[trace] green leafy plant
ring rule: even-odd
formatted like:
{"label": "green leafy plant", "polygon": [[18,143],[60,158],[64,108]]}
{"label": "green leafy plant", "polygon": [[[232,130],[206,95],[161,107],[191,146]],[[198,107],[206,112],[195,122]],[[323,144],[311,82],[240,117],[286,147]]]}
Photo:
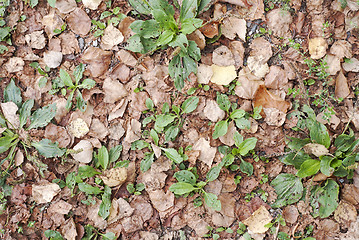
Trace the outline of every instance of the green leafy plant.
{"label": "green leafy plant", "polygon": [[49,77],[48,73],[50,70],[50,68],[46,66],[45,69],[42,69],[38,62],[33,62],[28,65],[32,67],[42,76],[38,81],[38,84],[40,88],[46,87],[45,86],[47,82]]}
{"label": "green leafy plant", "polygon": [[72,101],[75,94],[76,103],[75,108],[80,109],[83,113],[87,107],[87,103],[83,98],[80,89],[89,89],[93,88],[96,84],[95,80],[90,79],[86,79],[82,80],[85,67],[81,62],[75,69],[72,78],[66,70],[60,69],[59,73],[59,77],[53,79],[52,84],[52,90],[48,93],[54,94],[60,91],[63,96],[67,95],[69,89],[70,93],[67,99],[66,108],[69,111],[72,107]]}
{"label": "green leafy plant", "polygon": [[116,240],[117,238],[115,234],[111,232],[103,233],[102,233],[94,227],[89,224],[84,227],[85,231],[85,235],[83,236],[82,240],[88,240],[99,239],[99,237],[102,237],[103,240]]}
{"label": "green leafy plant", "polygon": [[[10,4],[10,0],[2,0],[0,6],[0,42],[5,42],[10,45],[12,44],[11,39],[11,33],[12,29],[11,28],[6,26],[6,22],[4,18],[6,9]],[[6,45],[0,44],[0,54],[2,54],[4,53],[9,50],[8,49]]]}
{"label": "green leafy plant", "polygon": [[[56,104],[51,104],[32,112],[34,102],[33,98],[22,103],[21,91],[15,84],[14,80],[12,79],[4,91],[4,102],[6,103],[11,102],[15,104],[19,114],[19,120],[7,119],[2,115],[0,115],[0,126],[5,129],[2,133],[2,137],[0,139],[0,153],[4,153],[8,151],[7,157],[1,160],[1,165],[8,159],[10,162],[6,170],[1,172],[1,178],[6,177],[9,173],[10,169],[12,166],[17,146],[21,146],[26,156],[29,160],[38,161],[36,154],[34,155],[30,155],[28,150],[34,147],[38,153],[47,158],[60,157],[65,154],[66,150],[59,148],[57,142],[53,143],[47,139],[43,139],[38,142],[31,138],[28,132],[30,130],[45,127],[54,118],[56,111]],[[30,123],[28,125],[27,123],[29,119]],[[40,171],[41,175],[42,171]]]}
{"label": "green leafy plant", "polygon": [[[39,0],[23,0],[25,4],[27,4],[32,8],[36,7],[38,4]],[[55,8],[56,0],[47,0],[48,4],[52,7]]]}
{"label": "green leafy plant", "polygon": [[174,7],[164,0],[129,0],[130,4],[138,13],[153,17],[153,19],[145,20],[137,20],[132,23],[130,27],[135,34],[128,41],[128,50],[140,53],[153,53],[155,50],[169,46],[175,49],[173,56],[169,64],[169,74],[174,80],[175,87],[180,90],[184,87],[184,81],[189,77],[190,73],[197,73],[197,62],[201,59],[200,50],[194,41],[189,41],[186,36],[202,26],[202,20],[195,17],[198,13],[208,8],[209,0],[184,0],[181,6],[176,6],[181,9],[179,18],[175,21],[175,12]]}
{"label": "green leafy plant", "polygon": [[59,34],[66,30],[67,24],[65,23],[63,24],[62,25],[60,29],[55,29],[52,31],[56,34]]}
{"label": "green leafy plant", "polygon": [[132,183],[128,183],[130,184],[127,184],[126,188],[129,193],[132,194],[136,195],[140,195],[143,190],[145,189],[145,185],[143,183],[139,183],[135,185]]}
{"label": "green leafy plant", "polygon": [[100,20],[102,20],[109,17],[112,17],[108,19],[107,24],[108,25],[112,24],[113,26],[117,26],[121,20],[123,20],[126,16],[125,14],[121,13],[121,8],[119,7],[115,7],[113,10],[107,11],[102,12],[100,16]]}
{"label": "green leafy plant", "polygon": [[231,103],[227,95],[223,94],[221,94],[217,92],[217,102],[219,106],[219,108],[226,112],[228,114],[228,118],[224,120],[219,121],[215,124],[214,131],[212,135],[213,138],[216,139],[220,137],[225,135],[227,133],[230,121],[234,121],[235,125],[240,129],[250,129],[251,125],[249,118],[252,117],[255,119],[260,119],[261,117],[260,113],[262,108],[261,107],[255,108],[253,114],[249,114],[242,109],[236,109],[237,105]]}
{"label": "green leafy plant", "polygon": [[61,234],[57,231],[53,230],[47,230],[44,232],[45,236],[46,237],[50,240],[64,240],[64,239]]}
{"label": "green leafy plant", "polygon": [[171,191],[176,195],[186,197],[193,194],[198,193],[199,197],[196,198],[195,202],[195,206],[201,206],[204,200],[205,204],[209,207],[217,211],[221,211],[221,203],[218,199],[216,195],[212,193],[207,193],[204,189],[207,183],[213,181],[219,177],[220,171],[224,163],[222,159],[222,162],[216,166],[212,167],[206,174],[206,181],[199,181],[197,173],[195,168],[190,168],[187,170],[182,170],[175,173],[174,176],[178,182],[171,185],[169,189]]}

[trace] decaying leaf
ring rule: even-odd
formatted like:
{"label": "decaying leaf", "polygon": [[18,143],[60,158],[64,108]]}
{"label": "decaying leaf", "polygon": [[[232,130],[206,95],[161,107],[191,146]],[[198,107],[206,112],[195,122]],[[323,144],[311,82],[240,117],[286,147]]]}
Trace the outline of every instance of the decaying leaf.
{"label": "decaying leaf", "polygon": [[265,75],[269,72],[269,68],[268,64],[264,61],[263,55],[259,55],[261,56],[249,56],[247,59],[247,65],[249,69],[256,77],[260,78],[264,78]]}
{"label": "decaying leaf", "polygon": [[237,74],[234,65],[223,67],[216,65],[213,64],[211,67],[212,67],[213,75],[210,81],[213,83],[220,85],[227,85],[231,83],[237,76]]}
{"label": "decaying leaf", "polygon": [[269,72],[265,77],[265,85],[267,88],[276,89],[284,88],[288,82],[287,74],[286,73],[281,67],[277,66],[272,66],[269,68]]}
{"label": "decaying leaf", "polygon": [[250,46],[251,49],[250,56],[255,57],[257,57],[263,63],[267,62],[272,55],[273,54],[272,50],[271,43],[266,40],[262,37],[258,37],[253,40]]}
{"label": "decaying leaf", "polygon": [[336,41],[335,41],[333,45],[332,45],[330,49],[330,53],[336,56],[340,59],[343,59],[344,57],[349,58],[353,57],[352,56],[352,47],[350,43],[348,41],[344,40],[338,40]]}
{"label": "decaying leaf", "polygon": [[271,11],[266,14],[267,20],[268,28],[272,30],[275,36],[284,37],[289,33],[289,26],[292,22],[292,18],[291,13],[287,11],[280,8],[277,8]]}
{"label": "decaying leaf", "polygon": [[206,44],[206,40],[204,34],[203,36],[202,32],[197,29],[197,30],[192,33],[187,37],[189,41],[190,40],[195,41],[197,45],[201,50],[205,48]]}
{"label": "decaying leaf", "polygon": [[56,2],[55,6],[61,13],[65,14],[69,13],[74,10],[75,10],[77,5],[75,0],[56,0]]}
{"label": "decaying leaf", "polygon": [[222,34],[226,37],[232,40],[236,37],[236,34],[242,41],[246,41],[245,37],[246,35],[246,23],[245,19],[240,19],[236,17],[230,17],[225,19],[224,19],[221,30],[222,30]]}
{"label": "decaying leaf", "polygon": [[123,84],[116,80],[112,80],[111,78],[106,78],[103,84],[103,88],[105,97],[104,100],[105,103],[114,103],[120,100],[128,95],[128,93]]}
{"label": "decaying leaf", "polygon": [[78,234],[77,233],[76,226],[74,221],[73,218],[69,218],[61,227],[60,230],[62,234],[63,237],[67,240],[75,240]]}
{"label": "decaying leaf", "polygon": [[32,195],[34,199],[38,204],[47,203],[51,201],[61,190],[58,184],[54,183],[45,182],[45,183],[34,184],[32,187]]}
{"label": "decaying leaf", "polygon": [[285,113],[287,112],[291,105],[291,103],[284,100],[273,94],[269,91],[266,89],[264,85],[260,85],[255,95],[253,104],[255,108],[256,107],[262,106],[264,108],[275,108]]}
{"label": "decaying leaf", "polygon": [[197,72],[197,79],[198,83],[203,84],[208,84],[213,74],[212,67],[208,65],[203,64],[199,64]]}
{"label": "decaying leaf", "polygon": [[25,35],[25,39],[27,43],[31,48],[38,49],[43,49],[46,45],[46,40],[44,36],[43,31],[35,31],[30,34]]}
{"label": "decaying leaf", "polygon": [[264,85],[264,81],[261,81],[258,77],[251,73],[248,67],[245,67],[239,72],[237,80],[238,84],[235,89],[235,92],[238,97],[246,99],[253,99],[260,85]]}
{"label": "decaying leaf", "polygon": [[218,103],[214,100],[209,99],[206,101],[206,105],[203,112],[205,117],[214,122],[217,122],[221,120],[225,117],[225,112],[221,109],[219,107]]}
{"label": "decaying leaf", "polygon": [[53,31],[56,29],[61,29],[62,25],[63,27],[64,22],[56,13],[55,15],[55,11],[50,11],[50,13],[49,14],[44,16],[42,20],[42,24],[45,25],[45,31],[49,39],[50,39],[57,34]]}
{"label": "decaying leaf", "polygon": [[357,217],[357,212],[355,207],[351,204],[343,200],[341,200],[339,204],[334,213],[334,219],[342,226],[349,226],[351,222],[352,222],[356,221]]}
{"label": "decaying leaf", "polygon": [[201,138],[194,144],[193,149],[193,150],[197,150],[200,151],[200,155],[198,159],[204,163],[208,165],[208,167],[211,167],[212,165],[213,160],[217,151],[218,150],[214,147],[211,147],[210,144],[211,143],[203,138]]}
{"label": "decaying leaf", "polygon": [[74,120],[68,125],[68,132],[73,136],[77,138],[80,138],[84,136],[89,132],[89,128],[87,124],[83,119],[79,118],[78,118]]}
{"label": "decaying leaf", "polygon": [[344,75],[342,71],[341,70],[336,78],[335,95],[336,97],[341,98],[345,98],[349,96],[350,92],[350,90],[348,84],[347,79]]}
{"label": "decaying leaf", "polygon": [[54,51],[46,51],[48,52],[44,52],[43,58],[43,62],[50,68],[57,68],[61,64],[63,56],[62,52]]}
{"label": "decaying leaf", "polygon": [[104,49],[110,49],[114,46],[118,45],[120,43],[124,40],[124,36],[122,35],[121,31],[116,28],[111,24],[109,26],[108,25],[104,31],[104,34],[101,40],[105,47]]}
{"label": "decaying leaf", "polygon": [[359,72],[359,60],[356,58],[351,58],[349,59],[342,64],[344,70],[348,72]]}
{"label": "decaying leaf", "polygon": [[125,217],[129,217],[133,214],[134,210],[126,200],[122,198],[117,198],[119,199],[113,199],[111,205],[109,218],[108,216],[108,223],[110,224],[124,218]]}
{"label": "decaying leaf", "polygon": [[75,10],[71,12],[67,18],[67,23],[69,27],[74,33],[79,35],[84,36],[89,33],[89,32],[91,28],[91,20],[84,10],[83,10],[80,8],[76,8]]}
{"label": "decaying leaf", "polygon": [[235,63],[232,52],[230,51],[228,47],[224,46],[221,46],[217,48],[213,51],[212,60],[212,62],[216,65],[224,67],[230,66],[235,64]]}
{"label": "decaying leaf", "polygon": [[7,72],[10,73],[18,72],[22,70],[25,64],[24,60],[22,58],[18,57],[11,57],[8,62],[4,64],[4,66]]}
{"label": "decaying leaf", "polygon": [[332,75],[334,75],[339,71],[341,70],[341,66],[339,57],[335,55],[328,54],[326,57],[327,63],[328,68],[324,70],[329,74]]}
{"label": "decaying leaf", "polygon": [[127,169],[125,168],[112,168],[110,169],[105,171],[100,177],[104,182],[105,184],[106,185],[110,187],[120,186],[126,181],[127,177]]}
{"label": "decaying leaf", "polygon": [[243,221],[244,224],[248,226],[248,229],[252,231],[254,233],[264,233],[270,228],[264,226],[272,221],[272,217],[268,211],[264,206],[262,206],[256,210],[250,217]]}
{"label": "decaying leaf", "polygon": [[100,4],[101,4],[102,0],[82,0],[83,5],[87,8],[91,9],[92,10],[96,10]]}
{"label": "decaying leaf", "polygon": [[321,37],[316,37],[318,38],[309,39],[308,48],[309,48],[309,52],[311,56],[312,59],[319,59],[323,57],[326,53],[326,51],[328,47],[328,45],[325,39]]}
{"label": "decaying leaf", "polygon": [[307,143],[303,148],[304,151],[308,154],[312,154],[316,156],[317,157],[324,156],[322,155],[326,155],[330,152],[329,151],[324,145],[315,143]]}
{"label": "decaying leaf", "polygon": [[86,64],[90,64],[86,67],[90,72],[93,77],[98,77],[104,75],[104,74],[107,70],[110,64],[112,56],[112,52],[110,51],[105,51],[99,48],[93,47],[89,47],[83,54],[81,58]]}
{"label": "decaying leaf", "polygon": [[81,151],[75,154],[71,154],[74,159],[75,160],[82,163],[88,163],[92,161],[93,153],[93,147],[91,143],[87,140],[81,140],[80,142],[76,144],[73,148],[73,150],[77,151]]}
{"label": "decaying leaf", "polygon": [[4,116],[8,121],[8,127],[11,129],[18,129],[20,125],[20,119],[18,114],[16,114],[18,107],[15,103],[11,102],[7,102],[5,103],[1,103],[0,105]]}

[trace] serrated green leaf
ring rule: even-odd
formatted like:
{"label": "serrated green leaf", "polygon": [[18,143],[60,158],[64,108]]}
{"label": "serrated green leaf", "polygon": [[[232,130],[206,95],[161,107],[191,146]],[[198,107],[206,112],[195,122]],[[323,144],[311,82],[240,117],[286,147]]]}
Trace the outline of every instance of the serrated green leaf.
{"label": "serrated green leaf", "polygon": [[184,114],[193,112],[197,107],[199,100],[199,98],[195,96],[191,96],[193,97],[190,97],[183,102],[181,106],[183,113]]}
{"label": "serrated green leaf", "polygon": [[219,175],[221,170],[221,166],[217,166],[219,165],[213,167],[207,172],[206,176],[206,180],[209,182],[213,181],[217,179]]}
{"label": "serrated green leaf", "polygon": [[109,152],[109,163],[112,163],[118,160],[121,154],[123,148],[122,145],[118,145],[113,147],[112,147]]}
{"label": "serrated green leaf", "polygon": [[20,87],[19,89],[15,84],[14,80],[12,78],[9,84],[8,84],[4,90],[4,102],[14,102],[20,109],[22,101],[22,100]]}
{"label": "serrated green leaf", "polygon": [[300,178],[296,177],[295,175],[291,174],[282,173],[277,176],[271,183],[271,184],[275,190],[277,195],[277,198],[275,202],[272,206],[274,208],[278,208],[298,202],[301,198],[303,194],[303,186]]}
{"label": "serrated green leaf", "polygon": [[319,216],[322,218],[326,218],[328,217],[334,212],[338,205],[339,186],[334,180],[330,179],[329,178],[326,182],[324,187],[316,186],[315,186],[311,192],[311,205],[313,208],[313,213],[314,217]]}
{"label": "serrated green leaf", "polygon": [[195,185],[196,181],[197,180],[195,175],[190,171],[186,170],[182,170],[175,173],[174,176],[177,180],[179,182],[183,182],[188,183],[192,185]]}
{"label": "serrated green leaf", "polygon": [[226,135],[226,134],[228,130],[228,120],[224,120],[217,122],[215,126],[214,127],[214,131],[212,136],[214,140],[215,139],[216,139],[225,135]]}
{"label": "serrated green leaf", "polygon": [[29,99],[23,104],[19,111],[20,121],[20,125],[19,127],[21,128],[26,124],[27,120],[30,116],[31,114],[31,110],[34,104],[34,100],[33,99]]}
{"label": "serrated green leaf", "polygon": [[99,210],[98,215],[105,219],[109,216],[110,212],[111,204],[111,189],[109,186],[105,185],[104,192],[102,196],[102,201],[99,207]]}
{"label": "serrated green leaf", "polygon": [[179,182],[172,184],[169,189],[172,192],[177,195],[183,195],[191,192],[197,189],[192,184],[184,182]]}
{"label": "serrated green leaf", "polygon": [[133,22],[130,26],[133,32],[139,35],[144,38],[155,38],[159,36],[161,32],[161,30],[160,26],[156,20],[151,20],[153,19],[144,21],[140,20],[137,20]]}
{"label": "serrated green leaf", "polygon": [[98,151],[98,161],[101,167],[105,170],[107,169],[109,161],[109,156],[107,148],[104,146],[102,146]]}
{"label": "serrated green leaf", "polygon": [[305,161],[301,164],[299,171],[297,172],[297,176],[303,178],[314,175],[315,174],[319,171],[320,167],[320,161],[312,159],[309,159]]}
{"label": "serrated green leaf", "polygon": [[69,74],[66,70],[62,69],[60,69],[59,73],[60,77],[63,82],[65,86],[72,87],[74,87],[74,85],[71,78]]}
{"label": "serrated green leaf", "polygon": [[253,165],[250,163],[243,160],[241,160],[240,169],[243,173],[245,173],[249,176],[251,176],[253,173]]}
{"label": "serrated green leaf", "polygon": [[221,211],[221,203],[218,199],[216,195],[212,193],[208,193],[204,191],[203,193],[204,199],[205,204],[209,207],[216,211]]}
{"label": "serrated green leaf", "polygon": [[146,2],[148,1],[138,0],[127,0],[134,9],[136,11],[139,13],[146,15],[150,15],[151,14],[151,10],[150,5]]}
{"label": "serrated green leaf", "polygon": [[56,113],[56,105],[55,103],[46,106],[40,109],[38,109],[34,112],[30,118],[31,123],[30,124],[28,128],[28,130],[37,128],[41,127],[45,127],[54,117]]}
{"label": "serrated green leaf", "polygon": [[58,142],[52,143],[51,140],[47,139],[44,139],[38,142],[32,142],[31,145],[36,148],[38,152],[42,155],[47,158],[58,157],[62,156],[66,151],[65,149],[62,149],[58,147]]}
{"label": "serrated green leaf", "polygon": [[152,164],[154,160],[154,153],[145,153],[145,156],[143,160],[141,161],[140,166],[140,170],[143,172],[145,172],[150,169]]}
{"label": "serrated green leaf", "polygon": [[172,148],[161,148],[161,150],[163,150],[167,158],[168,158],[174,162],[174,163],[179,164],[183,161],[183,157],[178,153],[176,149]]}
{"label": "serrated green leaf", "polygon": [[100,188],[92,186],[89,184],[81,182],[82,183],[78,183],[79,190],[89,195],[90,194],[94,194],[96,195],[101,193],[102,191],[101,192]]}

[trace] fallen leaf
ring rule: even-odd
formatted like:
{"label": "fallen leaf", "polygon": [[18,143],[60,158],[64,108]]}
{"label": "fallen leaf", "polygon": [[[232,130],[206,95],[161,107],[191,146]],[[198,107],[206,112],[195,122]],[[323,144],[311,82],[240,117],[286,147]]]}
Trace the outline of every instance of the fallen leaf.
{"label": "fallen leaf", "polygon": [[241,67],[243,67],[243,61],[245,49],[244,50],[243,43],[240,41],[231,41],[229,45],[230,50],[231,50],[235,61],[235,65],[236,69],[239,69]]}
{"label": "fallen leaf", "polygon": [[235,89],[235,92],[238,97],[246,99],[253,99],[260,85],[264,85],[264,81],[261,81],[258,77],[251,73],[248,67],[244,67],[246,68],[241,69],[238,75],[237,83],[238,83]]}
{"label": "fallen leaf", "polygon": [[218,29],[218,23],[214,22],[213,23],[204,25],[204,26],[199,29],[199,32],[200,30],[202,34],[208,38],[213,38],[219,34]]}
{"label": "fallen leaf", "polygon": [[110,210],[110,214],[107,221],[110,224],[124,218],[125,217],[129,217],[133,214],[134,210],[126,200],[122,198],[117,198],[119,199],[113,199],[112,202]]}
{"label": "fallen leaf", "polygon": [[32,187],[32,195],[35,201],[39,204],[51,202],[51,201],[61,190],[57,183],[52,183],[46,182],[48,183],[44,183],[34,184]]}
{"label": "fallen leaf", "polygon": [[77,39],[74,33],[70,32],[66,32],[68,33],[62,33],[59,37],[61,40],[61,45],[62,53],[66,55],[71,54],[76,54],[80,52],[79,44]]}
{"label": "fallen leaf", "polygon": [[96,200],[96,204],[92,205],[90,204],[87,208],[87,212],[86,216],[92,223],[91,225],[97,228],[101,229],[105,229],[107,226],[107,221],[105,220],[101,217],[98,214],[100,207],[101,201],[96,198],[93,198]]}
{"label": "fallen leaf", "polygon": [[210,81],[218,85],[227,85],[231,83],[237,76],[237,74],[234,65],[229,66],[225,67],[218,66],[214,64],[210,67],[212,67],[213,75]]}
{"label": "fallen leaf", "polygon": [[235,142],[234,141],[234,135],[237,131],[236,127],[235,126],[233,121],[231,121],[228,126],[228,128],[227,133],[223,136],[219,137],[219,140],[224,144],[228,146],[233,146]]}
{"label": "fallen leaf", "polygon": [[24,60],[22,58],[18,57],[11,57],[8,62],[3,65],[8,73],[12,73],[22,71],[25,64]]}
{"label": "fallen leaf", "polygon": [[288,205],[290,206],[285,207],[283,211],[283,216],[287,224],[288,223],[292,224],[296,223],[299,216],[299,213],[297,208],[293,205]]}
{"label": "fallen leaf", "polygon": [[264,108],[275,108],[285,113],[287,112],[291,105],[290,102],[283,100],[277,96],[273,94],[266,89],[264,85],[260,85],[255,95],[253,104],[255,108],[256,107],[262,106]]}
{"label": "fallen leaf", "polygon": [[216,65],[223,67],[234,65],[235,63],[232,52],[229,49],[229,48],[223,45],[217,48],[213,51],[212,60],[212,62]]}
{"label": "fallen leaf", "polygon": [[75,0],[56,0],[55,6],[60,12],[61,13],[65,14],[69,13],[74,10],[76,9],[77,5]]}
{"label": "fallen leaf", "polygon": [[344,98],[348,97],[350,93],[350,89],[349,88],[347,79],[344,75],[342,71],[341,70],[336,78],[335,95],[338,98]]}
{"label": "fallen leaf", "polygon": [[328,45],[325,39],[320,37],[317,38],[309,39],[308,48],[309,48],[309,52],[311,56],[312,59],[319,59],[323,57],[326,53],[326,52]]}
{"label": "fallen leaf", "polygon": [[157,190],[151,191],[147,191],[152,204],[155,209],[160,212],[164,212],[170,208],[173,207],[174,203],[174,199],[175,199],[174,195],[171,191],[167,191],[167,193],[163,192],[165,191],[161,189]]}
{"label": "fallen leaf", "polygon": [[284,37],[288,35],[289,33],[289,27],[293,20],[290,12],[287,11],[281,8],[276,8],[276,9],[269,11],[266,15],[267,20],[268,28],[272,30],[274,34],[275,35],[279,37]]}
{"label": "fallen leaf", "polygon": [[266,40],[262,37],[257,37],[259,38],[255,38],[250,45],[251,50],[250,55],[250,56],[255,57],[263,63],[265,63],[271,58],[273,53],[272,50],[271,43]]}
{"label": "fallen leaf", "polygon": [[[78,151],[79,151],[81,152],[78,153],[73,153],[71,154],[74,159],[75,160],[82,163],[88,163],[92,161],[93,153],[93,147],[91,143],[87,140],[81,140],[80,142],[76,144],[73,148],[73,150]],[[83,150],[81,151],[80,150]]]}
{"label": "fallen leaf", "polygon": [[76,226],[74,221],[73,218],[68,218],[65,223],[60,227],[60,231],[63,237],[67,240],[75,240],[78,234],[77,233]]}
{"label": "fallen leaf", "polygon": [[24,161],[24,155],[20,149],[16,152],[14,159],[15,166],[20,166]]}
{"label": "fallen leaf", "polygon": [[91,20],[84,10],[81,9],[81,8],[77,8],[69,14],[66,20],[67,20],[68,27],[76,34],[83,36],[87,35],[91,29]]}
{"label": "fallen leaf", "polygon": [[265,227],[265,225],[270,223],[272,221],[272,217],[268,211],[264,206],[262,206],[256,210],[251,216],[243,221],[244,224],[248,226],[248,229],[254,233],[264,233],[270,228]]}
{"label": "fallen leaf", "polygon": [[109,67],[110,63],[111,63],[112,53],[111,51],[105,51],[99,48],[93,47],[89,47],[83,54],[81,58],[84,62],[84,63],[89,64],[86,69],[90,71],[90,72],[93,77],[97,77],[102,76],[106,72]]}
{"label": "fallen leaf", "polygon": [[325,70],[329,75],[336,75],[337,72],[341,70],[340,58],[335,55],[328,54],[326,57],[327,65],[328,69],[327,67]]}
{"label": "fallen leaf", "polygon": [[60,201],[53,202],[47,210],[48,213],[55,214],[53,213],[61,214],[65,215],[69,213],[72,208],[72,206],[71,204],[66,202],[62,200],[58,200]]}
{"label": "fallen leaf", "polygon": [[359,60],[356,58],[351,58],[349,59],[342,64],[343,68],[346,72],[359,72]]}
{"label": "fallen leaf", "polygon": [[120,31],[111,24],[107,26],[101,39],[102,41],[103,47],[105,47],[104,50],[111,49],[115,46],[122,42],[124,39],[124,37]]}
{"label": "fallen leaf", "polygon": [[309,143],[305,145],[304,144],[303,150],[308,154],[312,154],[316,156],[317,157],[324,156],[322,155],[326,155],[330,152],[329,151],[324,145],[315,143]]}
{"label": "fallen leaf", "polygon": [[258,56],[260,57],[254,56],[249,56],[247,59],[247,65],[249,69],[255,76],[259,78],[263,78],[269,71],[269,67],[267,63],[266,64],[262,55]]}
{"label": "fallen leaf", "polygon": [[57,68],[61,64],[63,56],[62,52],[54,51],[45,51],[43,55],[43,62],[50,68]]}
{"label": "fallen leaf", "polygon": [[46,126],[45,131],[44,137],[47,139],[49,139],[53,142],[57,142],[60,144],[58,145],[60,148],[64,148],[66,147],[71,143],[71,139],[69,135],[64,127],[54,125],[54,124],[51,123]]}
{"label": "fallen leaf", "polygon": [[210,146],[210,142],[204,139],[205,138],[200,138],[193,146],[193,150],[197,150],[200,151],[200,154],[198,159],[204,163],[209,167],[213,166],[212,165],[213,160],[217,151],[216,147],[212,147]]}
{"label": "fallen leaf", "polygon": [[339,204],[334,213],[334,218],[342,227],[349,226],[351,222],[352,222],[356,221],[357,217],[357,212],[355,207],[351,204],[343,200],[341,200]]}
{"label": "fallen leaf", "polygon": [[96,138],[102,141],[103,141],[108,134],[109,134],[109,130],[107,128],[104,123],[102,123],[99,119],[95,118],[92,121],[88,135],[92,137]]}
{"label": "fallen leaf", "polygon": [[203,84],[208,84],[213,75],[212,67],[208,65],[203,64],[199,64],[197,72],[197,79],[198,83]]}
{"label": "fallen leaf", "polygon": [[236,34],[242,41],[246,41],[245,36],[246,38],[246,20],[244,19],[240,19],[237,17],[229,17],[225,19],[224,19],[221,27],[222,33],[224,36],[232,40],[236,37]]}
{"label": "fallen leaf", "polygon": [[343,59],[344,57],[349,58],[353,57],[352,56],[352,45],[348,42],[345,40],[339,40],[335,41],[333,45],[332,45],[330,49],[330,53],[336,56],[340,59]]}
{"label": "fallen leaf", "polygon": [[190,40],[196,42],[197,45],[201,50],[205,48],[206,44],[206,40],[204,34],[203,36],[202,32],[197,29],[197,30],[192,33],[191,34],[187,36],[188,40]]}
{"label": "fallen leaf", "polygon": [[286,73],[281,67],[273,65],[269,68],[269,72],[265,77],[265,85],[267,88],[276,89],[284,88],[288,82],[287,74]]}
{"label": "fallen leaf", "polygon": [[73,136],[77,138],[80,138],[86,135],[89,131],[89,129],[87,123],[83,120],[84,119],[78,118],[74,120],[68,125],[68,132]]}
{"label": "fallen leaf", "polygon": [[217,122],[221,120],[225,117],[225,112],[221,109],[220,109],[218,104],[215,100],[209,99],[206,100],[206,105],[203,112],[204,116],[213,122]]}
{"label": "fallen leaf", "polygon": [[87,8],[91,9],[92,10],[96,10],[100,4],[101,4],[102,0],[82,0],[83,5]]}
{"label": "fallen leaf", "polygon": [[280,110],[276,108],[263,108],[263,112],[265,116],[265,119],[264,119],[267,124],[271,126],[275,126],[278,127],[283,125],[286,119],[286,114]]}
{"label": "fallen leaf", "polygon": [[112,168],[108,170],[105,171],[100,177],[107,186],[111,187],[120,186],[126,181],[127,177],[127,169],[125,168],[121,168],[121,167],[119,168]]}
{"label": "fallen leaf", "polygon": [[20,125],[20,119],[18,114],[15,113],[18,111],[18,106],[13,102],[7,102],[5,103],[0,103],[1,108],[4,116],[8,121],[8,125],[7,123],[9,129],[18,129]]}
{"label": "fallen leaf", "polygon": [[43,31],[35,31],[29,34],[25,35],[25,39],[27,43],[31,48],[38,49],[43,49],[46,45],[46,40],[44,36]]}
{"label": "fallen leaf", "polygon": [[105,103],[114,103],[120,100],[128,95],[128,93],[123,84],[116,80],[112,80],[111,78],[106,78],[103,84],[103,89],[105,97],[104,100]]}
{"label": "fallen leaf", "polygon": [[61,29],[62,25],[63,27],[64,22],[61,18],[61,17],[54,13],[56,12],[51,10],[49,14],[44,16],[42,20],[42,23],[45,27],[45,31],[49,39],[58,34],[60,34],[53,31],[56,29]]}

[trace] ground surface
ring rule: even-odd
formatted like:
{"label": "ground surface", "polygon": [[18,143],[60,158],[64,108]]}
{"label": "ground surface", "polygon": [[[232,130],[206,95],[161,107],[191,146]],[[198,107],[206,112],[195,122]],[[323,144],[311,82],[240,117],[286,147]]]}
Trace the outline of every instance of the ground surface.
{"label": "ground surface", "polygon": [[[355,0],[322,1],[230,0],[214,1],[208,10],[197,15],[207,25],[186,37],[197,43],[201,50],[197,76],[192,73],[181,91],[177,90],[168,72],[168,64],[181,48],[164,47],[151,54],[142,55],[127,50],[129,38],[134,34],[128,26],[136,19],[145,20],[151,18],[136,13],[127,1],[57,0],[54,6],[52,1],[20,1],[1,2],[0,50],[1,108],[2,112],[0,148],[1,156],[0,239],[204,239],[359,239],[357,213],[359,206],[359,183],[356,172],[359,113],[356,105],[359,79],[359,3]],[[297,142],[288,137],[301,138]]]}

